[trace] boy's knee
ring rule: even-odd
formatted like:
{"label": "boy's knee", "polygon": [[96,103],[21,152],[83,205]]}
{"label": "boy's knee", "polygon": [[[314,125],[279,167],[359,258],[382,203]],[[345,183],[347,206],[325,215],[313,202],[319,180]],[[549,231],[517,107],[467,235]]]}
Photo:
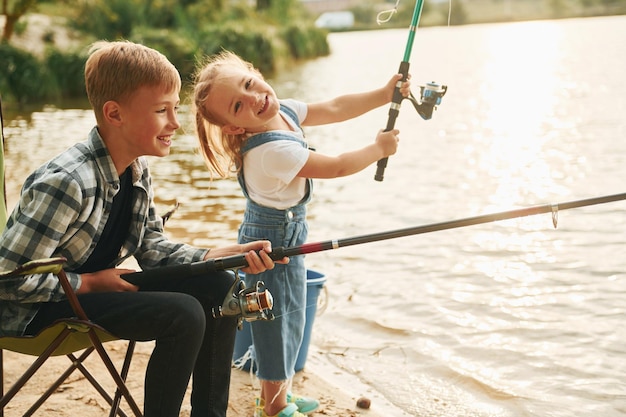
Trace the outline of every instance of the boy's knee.
{"label": "boy's knee", "polygon": [[189,295],[178,293],[173,293],[171,297],[168,297],[168,304],[163,306],[163,310],[167,316],[171,318],[173,324],[180,328],[187,328],[191,331],[205,330],[206,324],[206,313],[201,303],[194,297]]}

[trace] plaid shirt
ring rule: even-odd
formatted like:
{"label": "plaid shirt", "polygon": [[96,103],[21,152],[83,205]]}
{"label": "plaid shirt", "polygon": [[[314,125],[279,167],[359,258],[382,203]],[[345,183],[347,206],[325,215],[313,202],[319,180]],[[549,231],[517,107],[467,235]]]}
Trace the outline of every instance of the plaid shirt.
{"label": "plaid shirt", "polygon": [[[95,126],[90,133],[87,141],[76,144],[32,173],[24,183],[19,202],[10,217],[0,239],[0,270],[8,271],[29,260],[61,256],[68,258],[65,267],[71,286],[77,290],[81,284],[81,275],[71,272],[79,267],[88,259],[100,237],[108,218],[113,198],[120,189],[120,181],[109,153]],[[163,223],[155,211],[150,175],[146,158],[140,157],[132,164],[133,194],[132,218],[129,234],[116,260],[110,267],[114,267],[130,256],[134,256],[143,270],[168,265],[201,261],[207,250],[169,241],[163,232]],[[0,280],[0,336],[21,335],[38,310],[38,303],[64,299],[64,294],[57,278],[49,273]]]}

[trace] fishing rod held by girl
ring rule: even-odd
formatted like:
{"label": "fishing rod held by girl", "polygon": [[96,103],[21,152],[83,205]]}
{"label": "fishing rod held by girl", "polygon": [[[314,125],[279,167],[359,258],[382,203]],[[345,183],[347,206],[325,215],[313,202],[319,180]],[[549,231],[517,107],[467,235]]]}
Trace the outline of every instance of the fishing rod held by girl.
{"label": "fishing rod held by girl", "polygon": [[[414,9],[411,24],[409,28],[409,34],[403,58],[398,71],[403,76],[396,86],[388,114],[388,118],[385,132],[394,129],[396,120],[399,114],[400,106],[402,101],[405,97],[400,93],[401,84],[408,80],[410,62],[409,62],[415,34],[419,21],[423,6],[423,0],[417,0]],[[438,83],[433,81],[424,85],[420,86],[420,99],[418,100],[411,94],[406,98],[410,100],[420,116],[425,120],[431,119],[433,112],[440,103],[442,98],[447,91],[447,86]],[[379,182],[383,180],[384,176],[384,172],[388,161],[388,157],[380,159],[377,163],[377,170],[374,179]],[[381,19],[381,14],[379,13],[377,20],[379,24],[388,21],[397,10],[399,0],[397,0],[393,10],[386,11],[390,16],[386,19]]]}
{"label": "fishing rod held by girl", "polygon": [[433,81],[420,86],[420,98],[419,102],[412,94],[406,99],[410,100],[418,113],[424,120],[428,120],[432,118],[433,111],[437,108],[436,106],[440,104],[443,97],[447,91],[447,86],[439,84]]}

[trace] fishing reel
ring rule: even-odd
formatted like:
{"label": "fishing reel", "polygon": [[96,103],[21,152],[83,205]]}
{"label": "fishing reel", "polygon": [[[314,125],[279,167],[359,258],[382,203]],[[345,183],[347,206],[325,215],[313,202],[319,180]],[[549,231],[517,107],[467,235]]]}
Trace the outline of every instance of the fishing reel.
{"label": "fishing reel", "polygon": [[238,316],[238,326],[241,330],[243,320],[249,321],[264,320],[273,320],[274,316],[271,310],[273,307],[273,298],[269,290],[265,289],[263,281],[258,281],[254,287],[246,288],[244,283],[240,278],[239,274],[235,274],[235,281],[229,289],[223,303],[219,306],[212,309],[213,318]]}
{"label": "fishing reel", "polygon": [[420,100],[418,101],[411,92],[410,96],[406,99],[410,100],[420,116],[425,120],[431,119],[433,112],[436,108],[436,106],[440,104],[443,97],[447,91],[447,86],[439,84],[433,81],[420,86]]}

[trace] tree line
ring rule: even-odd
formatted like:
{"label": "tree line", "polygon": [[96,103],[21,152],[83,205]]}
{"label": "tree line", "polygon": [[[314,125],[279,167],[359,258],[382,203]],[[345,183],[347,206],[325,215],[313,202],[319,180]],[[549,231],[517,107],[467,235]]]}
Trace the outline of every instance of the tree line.
{"label": "tree line", "polygon": [[[35,12],[64,17],[68,27],[79,33],[85,46],[98,39],[126,39],[148,45],[164,53],[180,71],[184,81],[188,81],[195,67],[196,58],[226,49],[234,51],[269,75],[295,61],[329,54],[327,31],[314,26],[315,17],[305,8],[300,0],[235,0],[2,0],[0,11],[5,21],[0,42],[0,93],[18,103],[84,95],[82,68],[86,59],[85,48],[74,50],[60,49],[50,46],[43,57],[37,57],[12,45],[11,40],[15,33],[25,29],[24,15]],[[425,0],[419,26],[458,25],[472,23],[617,14],[626,14],[626,0]],[[355,30],[401,27],[409,27],[416,1],[374,0],[362,0],[351,10],[355,17]],[[376,25],[376,16],[381,10],[394,8],[398,6],[391,20],[383,26]],[[53,38],[41,41],[54,45]]]}
{"label": "tree line", "polygon": [[[2,5],[6,22],[0,47],[0,64],[4,67],[0,73],[0,93],[18,103],[84,96],[82,70],[86,57],[86,45],[98,39],[125,39],[145,44],[165,54],[179,70],[184,81],[188,81],[194,70],[197,58],[218,52],[222,49],[232,50],[253,63],[264,73],[270,74],[276,71],[281,64],[328,54],[327,32],[314,26],[313,19],[297,0],[259,0],[253,8],[247,1],[210,0],[16,0],[3,0]],[[37,57],[11,45],[10,40],[14,30],[19,29],[19,19],[27,13],[36,11],[65,16],[68,27],[81,34],[83,47],[75,50],[60,50],[55,46],[48,47],[44,57]],[[11,20],[14,27],[8,29]]]}

